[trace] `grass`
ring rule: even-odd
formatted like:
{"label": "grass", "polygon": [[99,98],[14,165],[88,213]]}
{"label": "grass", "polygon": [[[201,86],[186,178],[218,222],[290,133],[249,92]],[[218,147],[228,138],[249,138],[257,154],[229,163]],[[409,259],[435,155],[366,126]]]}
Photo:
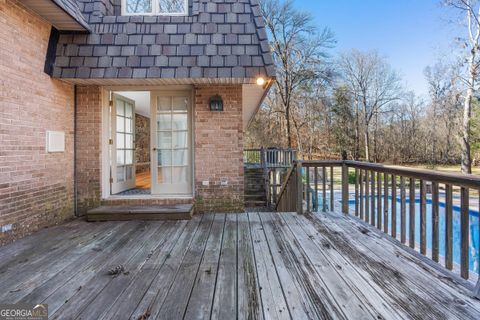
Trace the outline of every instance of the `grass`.
{"label": "grass", "polygon": [[[414,165],[403,165],[403,166],[421,169],[428,169],[437,171],[442,172],[456,173],[460,173],[461,172],[460,165],[437,165],[433,167],[431,166],[433,165],[425,164],[418,164]],[[473,167],[472,169],[472,173],[476,175],[480,175],[480,167]]]}

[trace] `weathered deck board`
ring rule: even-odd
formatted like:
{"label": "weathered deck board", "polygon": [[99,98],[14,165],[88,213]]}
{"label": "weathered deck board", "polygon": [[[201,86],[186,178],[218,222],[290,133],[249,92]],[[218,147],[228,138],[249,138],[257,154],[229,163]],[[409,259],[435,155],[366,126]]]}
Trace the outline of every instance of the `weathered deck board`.
{"label": "weathered deck board", "polygon": [[[49,303],[50,318],[57,319],[153,319],[368,319],[480,319],[480,301],[470,298],[466,289],[452,275],[432,267],[371,226],[349,216],[333,213],[297,215],[293,213],[252,213],[235,215],[215,214],[194,217],[191,221],[97,223],[93,224],[76,221],[54,228],[51,235],[45,230],[10,245],[0,248],[0,295],[3,303]],[[123,264],[129,273],[114,277],[108,274],[108,269]]]}
{"label": "weathered deck board", "polygon": [[251,229],[253,243],[253,247],[255,254],[257,274],[259,285],[261,289],[260,291],[265,319],[290,319],[291,317],[282,285],[278,277],[277,270],[267,245],[262,225],[257,213],[248,213]]}
{"label": "weathered deck board", "polygon": [[226,215],[224,214],[216,214],[201,263],[194,288],[191,293],[187,308],[185,312],[185,317],[189,319],[208,319],[211,314],[213,297],[214,297],[222,242],[224,232]]}
{"label": "weathered deck board", "polygon": [[338,308],[325,289],[324,285],[314,272],[313,267],[308,260],[307,256],[303,254],[298,244],[288,241],[292,238],[273,226],[271,217],[266,214],[259,214],[263,228],[277,271],[279,278],[282,283],[291,314],[294,319],[319,318],[339,318]]}
{"label": "weathered deck board", "polygon": [[212,317],[216,319],[233,319],[236,317],[237,309],[237,276],[236,272],[237,260],[237,218],[235,214],[228,214],[226,218],[220,257],[218,268],[215,292],[212,309]]}
{"label": "weathered deck board", "polygon": [[103,319],[114,319],[127,318],[137,306],[145,294],[160,270],[169,256],[172,249],[185,229],[186,225],[186,221],[178,221],[165,233],[166,239],[161,245],[161,247],[154,251],[143,267],[131,281],[129,285],[117,299],[115,303],[110,307],[110,311],[105,314]]}
{"label": "weathered deck board", "polygon": [[238,263],[237,267],[238,287],[238,320],[253,319],[264,319],[260,296],[260,286],[258,282],[255,259],[252,244],[251,230],[250,227],[247,214],[242,214],[238,216]]}
{"label": "weathered deck board", "polygon": [[437,272],[391,242],[385,239],[384,235],[358,225],[348,217],[328,213],[321,217],[306,217],[313,224],[318,231],[330,237],[331,242],[335,244],[335,249],[342,253],[355,263],[356,267],[370,273],[373,279],[383,290],[387,304],[392,304],[412,318],[433,319],[444,319],[452,317],[462,318],[462,315],[469,314],[478,308],[478,301],[468,298],[461,287],[450,287],[450,279],[446,276]]}
{"label": "weathered deck board", "polygon": [[130,319],[138,319],[143,316],[148,315],[154,316],[158,314],[170,288],[173,284],[182,263],[194,240],[198,235],[200,225],[205,217],[201,216],[200,219],[194,219],[192,223],[188,223],[186,228],[173,248],[168,254],[167,259],[155,278],[152,280],[151,284],[134,311]]}

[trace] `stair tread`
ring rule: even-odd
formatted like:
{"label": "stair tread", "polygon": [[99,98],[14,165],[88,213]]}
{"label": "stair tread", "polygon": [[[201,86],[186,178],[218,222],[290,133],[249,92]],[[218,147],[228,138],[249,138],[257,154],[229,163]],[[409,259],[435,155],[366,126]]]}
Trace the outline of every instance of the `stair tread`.
{"label": "stair tread", "polygon": [[191,218],[193,214],[194,204],[179,204],[177,205],[146,205],[142,206],[136,205],[100,206],[87,212],[87,221],[113,221],[136,220],[187,220]]}
{"label": "stair tread", "polygon": [[88,214],[98,214],[113,213],[118,214],[141,213],[161,214],[166,213],[183,213],[192,211],[193,205],[191,204],[188,205],[157,205],[135,206],[128,206],[130,205],[122,206],[101,206],[97,208],[88,211]]}

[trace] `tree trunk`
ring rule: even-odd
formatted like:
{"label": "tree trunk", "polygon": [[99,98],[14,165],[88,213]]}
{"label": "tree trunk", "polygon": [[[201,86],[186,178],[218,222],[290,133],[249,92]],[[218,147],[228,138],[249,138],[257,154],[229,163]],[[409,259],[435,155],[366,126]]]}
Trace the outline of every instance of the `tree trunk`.
{"label": "tree trunk", "polygon": [[369,142],[369,126],[367,125],[366,124],[364,137],[365,139],[365,157],[367,162],[370,162]]}
{"label": "tree trunk", "polygon": [[473,95],[473,87],[468,87],[467,94],[465,98],[464,107],[463,120],[462,125],[461,154],[462,152],[461,167],[462,173],[467,174],[472,174],[471,161],[470,133],[471,109],[473,108],[471,107]]}
{"label": "tree trunk", "polygon": [[358,161],[359,160],[360,148],[360,139],[359,134],[360,136],[359,119],[359,113],[358,102],[356,102],[355,117],[355,140],[354,145],[355,143],[354,150],[355,148],[354,155],[354,159]]}
{"label": "tree trunk", "polygon": [[467,92],[464,103],[464,108],[462,126],[461,152],[462,156],[461,163],[461,167],[462,173],[467,174],[471,174],[472,172],[470,137],[470,127],[472,108],[472,101],[474,93],[475,82],[476,78],[476,70],[475,63],[477,50],[474,48],[471,52],[469,63],[469,78]]}
{"label": "tree trunk", "polygon": [[288,148],[292,149],[292,143],[291,130],[290,107],[288,104],[286,107],[286,118],[287,132],[287,136]]}

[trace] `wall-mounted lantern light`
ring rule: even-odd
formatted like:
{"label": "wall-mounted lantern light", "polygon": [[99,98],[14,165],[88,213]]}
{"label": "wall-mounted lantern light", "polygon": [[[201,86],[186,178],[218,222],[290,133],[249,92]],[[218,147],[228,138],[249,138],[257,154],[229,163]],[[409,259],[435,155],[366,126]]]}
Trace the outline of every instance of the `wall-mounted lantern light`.
{"label": "wall-mounted lantern light", "polygon": [[222,97],[218,95],[214,95],[216,96],[211,97],[209,101],[210,109],[212,111],[218,112],[224,110],[224,106]]}

